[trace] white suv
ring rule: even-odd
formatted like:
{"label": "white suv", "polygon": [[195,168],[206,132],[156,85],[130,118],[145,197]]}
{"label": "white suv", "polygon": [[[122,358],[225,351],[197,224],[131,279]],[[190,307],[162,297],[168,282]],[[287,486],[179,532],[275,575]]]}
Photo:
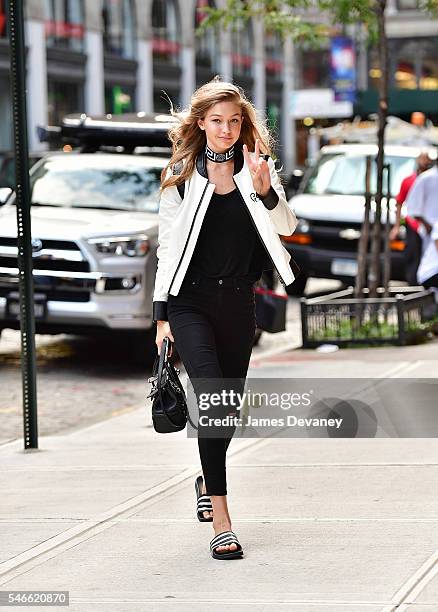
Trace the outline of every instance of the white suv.
{"label": "white suv", "polygon": [[[36,333],[58,333],[91,334],[109,332],[127,341],[130,355],[136,355],[149,363],[155,354],[152,315],[152,298],[156,267],[160,173],[169,157],[97,152],[93,153],[49,153],[31,169],[32,208],[31,213]],[[19,329],[19,307],[17,253],[17,226],[16,211],[13,194],[0,210],[0,328]]]}
{"label": "white suv", "polygon": [[[298,219],[297,227],[292,237],[283,237],[284,243],[302,270],[296,281],[288,290],[292,294],[303,294],[308,277],[331,278],[340,280],[347,284],[352,284],[357,273],[357,249],[364,216],[366,159],[368,155],[375,161],[377,154],[377,144],[342,144],[324,146],[315,165],[307,171],[297,192],[290,200]],[[425,149],[433,159],[437,152],[431,147],[427,148],[401,145],[385,145],[385,161],[391,167],[390,188],[391,199],[390,212],[390,222],[395,220],[395,197],[399,191],[402,180],[414,172],[418,155]],[[405,260],[403,234],[391,245],[391,279],[405,281]],[[376,163],[371,165],[371,192],[376,193]],[[376,205],[372,201],[372,212]],[[381,216],[385,220],[385,211]]]}

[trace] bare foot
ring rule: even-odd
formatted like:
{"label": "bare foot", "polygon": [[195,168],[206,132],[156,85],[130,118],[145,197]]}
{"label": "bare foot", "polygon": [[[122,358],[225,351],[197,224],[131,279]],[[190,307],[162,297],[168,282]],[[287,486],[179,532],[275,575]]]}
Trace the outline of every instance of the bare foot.
{"label": "bare foot", "polygon": [[[217,520],[213,519],[213,528],[216,536],[217,535],[225,531],[231,531],[231,521],[228,513]],[[234,542],[233,544],[220,545],[215,548],[215,551],[220,553],[223,552],[231,552],[237,550],[237,546]]]}

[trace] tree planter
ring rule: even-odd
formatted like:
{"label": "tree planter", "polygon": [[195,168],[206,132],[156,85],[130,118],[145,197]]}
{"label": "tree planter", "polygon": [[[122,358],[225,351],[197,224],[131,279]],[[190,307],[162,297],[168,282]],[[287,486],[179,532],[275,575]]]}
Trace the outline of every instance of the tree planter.
{"label": "tree planter", "polygon": [[[342,347],[363,344],[392,344],[401,345],[418,343],[425,340],[430,327],[427,322],[433,320],[437,311],[433,290],[425,290],[421,287],[393,287],[389,289],[390,297],[367,298],[368,289],[364,289],[364,298],[354,298],[354,289],[350,286],[348,289],[330,294],[326,296],[307,299],[301,298],[301,312],[303,348],[314,348],[326,343],[332,343]],[[382,295],[383,289],[378,287],[378,293]]]}

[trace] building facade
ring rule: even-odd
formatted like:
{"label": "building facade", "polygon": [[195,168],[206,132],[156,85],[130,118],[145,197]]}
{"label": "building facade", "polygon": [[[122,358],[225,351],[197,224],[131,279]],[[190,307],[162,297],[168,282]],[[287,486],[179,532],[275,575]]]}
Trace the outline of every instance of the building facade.
{"label": "building facade", "polygon": [[[265,34],[262,23],[254,19],[246,24],[237,24],[236,31],[209,31],[200,37],[195,35],[196,26],[204,17],[202,9],[208,6],[226,7],[226,0],[26,0],[26,28],[29,142],[32,149],[41,148],[36,131],[38,125],[57,124],[63,115],[74,112],[97,114],[135,111],[168,112],[171,101],[176,108],[186,106],[195,88],[218,74],[242,86],[248,96],[266,118],[278,141],[277,151],[286,170],[292,169],[296,162],[296,130],[302,129],[302,122],[291,117],[291,91],[330,87],[330,55],[328,49],[296,49],[289,39],[283,43],[278,36]],[[416,11],[416,0],[390,0],[388,19],[394,89],[406,98],[404,110],[423,110],[422,103],[433,104],[438,91],[438,24]],[[0,150],[11,149],[11,109],[9,71],[9,52],[5,13],[5,0],[0,0],[0,108],[3,120],[0,124]],[[373,111],[373,87],[377,75],[372,51],[368,52],[360,36],[353,32],[357,45],[359,87],[362,91],[356,111],[364,113]]]}
{"label": "building facade", "polygon": [[[68,113],[83,111],[96,114],[137,111],[154,112],[168,112],[171,103],[176,107],[186,106],[195,88],[218,74],[242,86],[249,97],[267,118],[279,141],[287,136],[287,127],[281,126],[287,102],[283,83],[288,81],[285,71],[290,70],[291,58],[285,58],[283,46],[274,36],[264,39],[262,23],[238,24],[237,32],[209,31],[200,37],[195,35],[195,29],[204,16],[202,9],[207,5],[221,7],[227,0],[26,0],[26,31],[29,138],[30,147],[35,150],[42,148],[37,137],[36,126],[58,123],[61,117]],[[9,54],[4,0],[0,0],[0,107],[4,120],[0,129],[0,151],[12,147]]]}

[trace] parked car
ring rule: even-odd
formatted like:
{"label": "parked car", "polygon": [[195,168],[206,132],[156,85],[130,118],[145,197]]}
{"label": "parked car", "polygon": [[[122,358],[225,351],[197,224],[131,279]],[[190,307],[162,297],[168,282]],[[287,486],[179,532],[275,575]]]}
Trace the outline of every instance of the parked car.
{"label": "parked car", "polygon": [[[344,144],[324,146],[315,165],[306,172],[296,194],[290,200],[298,219],[297,228],[292,236],[283,238],[284,245],[293,255],[302,271],[297,279],[288,289],[289,294],[302,295],[309,277],[337,279],[347,284],[352,284],[357,273],[357,248],[364,216],[366,156],[376,158],[378,146],[370,144]],[[415,171],[416,159],[423,147],[388,145],[385,149],[385,162],[390,164],[391,171],[390,188],[391,199],[390,212],[391,224],[395,221],[395,197],[398,193],[402,180]],[[404,241],[402,235],[400,240],[391,241],[391,274],[393,280],[405,281]],[[371,192],[376,193],[376,164],[372,163]],[[431,146],[428,150],[432,158],[436,157],[436,152]],[[382,219],[385,214],[383,206]]]}
{"label": "parked car", "polygon": [[[32,167],[31,174],[31,215],[36,327],[36,333],[61,333],[84,334],[110,333],[125,345],[130,356],[138,358],[149,364],[155,354],[152,314],[152,298],[157,259],[158,214],[160,175],[168,160],[168,155],[141,155],[102,151],[96,146],[96,152],[49,153]],[[19,329],[17,249],[17,226],[14,193],[0,210],[0,328]],[[106,145],[112,144],[109,134],[112,126],[104,125]],[[139,126],[143,131],[142,145],[147,144],[148,128]],[[99,141],[98,126],[89,121],[95,132],[95,144]],[[167,132],[168,126],[162,123],[163,137]]]}

